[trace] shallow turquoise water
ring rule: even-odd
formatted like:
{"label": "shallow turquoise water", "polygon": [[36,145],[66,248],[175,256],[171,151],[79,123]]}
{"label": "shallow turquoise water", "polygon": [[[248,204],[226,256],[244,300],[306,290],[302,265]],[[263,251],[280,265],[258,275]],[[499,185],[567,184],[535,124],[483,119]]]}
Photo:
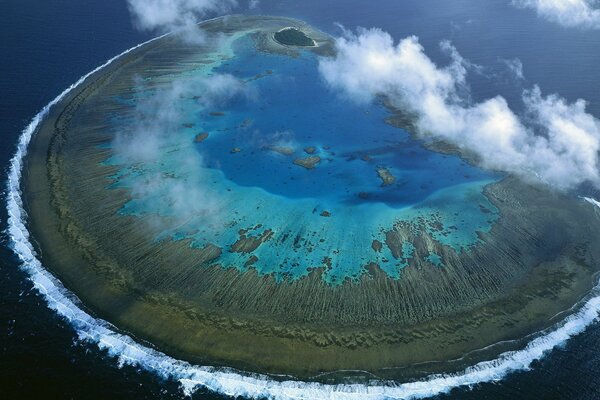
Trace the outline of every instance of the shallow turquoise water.
{"label": "shallow turquoise water", "polygon": [[[307,51],[296,57],[257,53],[249,35],[233,42],[234,57],[225,61],[217,57],[214,64],[172,78],[190,89],[179,94],[171,105],[183,119],[169,126],[172,132],[161,138],[158,159],[125,158],[113,142],[115,154],[107,163],[121,166],[113,187],[132,188],[133,198],[121,210],[121,214],[141,216],[158,214],[175,223],[164,229],[157,239],[192,239],[192,245],[200,248],[211,243],[223,248],[223,254],[215,263],[242,270],[253,267],[262,274],[273,274],[278,280],[297,279],[328,263],[322,278],[331,284],[359,278],[366,264],[374,261],[392,278],[398,278],[414,254],[413,243],[404,242],[401,256],[395,259],[385,245],[380,253],[371,248],[373,240],[385,241],[385,233],[398,221],[438,221],[442,229],[426,228],[434,239],[460,252],[479,242],[477,231],[489,231],[499,211],[482,195],[482,187],[500,177],[469,165],[458,157],[428,151],[405,131],[385,123],[388,112],[381,104],[358,105],[341,97],[326,86],[318,75],[318,57]],[[244,82],[244,93],[207,103],[202,95],[206,86],[196,84],[211,77],[234,76]],[[241,229],[246,236],[259,236],[269,229],[273,236],[250,254],[231,252],[231,245],[238,240]],[[139,121],[122,116],[113,120],[120,130],[134,130]],[[320,156],[320,162],[311,170],[294,164],[294,160],[310,156]],[[150,100],[161,93],[140,88],[133,102]],[[376,171],[383,167],[395,177],[395,182],[384,186]],[[425,260],[434,265],[444,267],[440,255],[430,253]],[[209,136],[198,144],[194,139],[197,134],[206,132]]]}

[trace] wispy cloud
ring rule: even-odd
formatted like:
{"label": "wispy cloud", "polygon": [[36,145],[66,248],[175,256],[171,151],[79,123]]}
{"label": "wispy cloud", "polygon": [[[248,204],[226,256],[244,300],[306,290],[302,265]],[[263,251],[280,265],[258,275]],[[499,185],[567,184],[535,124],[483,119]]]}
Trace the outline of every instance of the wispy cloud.
{"label": "wispy cloud", "polygon": [[237,4],[237,0],[127,0],[130,11],[134,20],[135,25],[141,30],[156,31],[163,33],[172,31],[180,33],[185,40],[192,42],[198,42],[203,40],[203,36],[196,26],[197,22],[208,15],[213,14],[222,14],[230,12]]}
{"label": "wispy cloud", "polygon": [[577,27],[587,29],[600,29],[600,1],[596,0],[513,0],[511,3],[518,7],[533,9],[542,17],[548,20],[562,25],[566,27]]}
{"label": "wispy cloud", "polygon": [[503,59],[501,60],[506,66],[508,70],[512,75],[512,76],[518,80],[522,80],[525,79],[523,69],[523,65],[520,59],[516,58],[514,59]]}
{"label": "wispy cloud", "polygon": [[133,198],[141,204],[144,212],[157,213],[169,216],[175,226],[182,224],[194,219],[201,219],[204,225],[219,223],[223,202],[221,196],[206,183],[211,181],[207,176],[202,154],[192,145],[196,131],[188,132],[182,123],[190,119],[189,102],[195,101],[199,109],[209,110],[215,107],[226,106],[229,102],[254,98],[255,94],[247,89],[244,83],[230,75],[215,75],[208,77],[185,77],[177,79],[161,88],[149,90],[140,80],[137,85],[137,90],[142,96],[137,102],[124,130],[116,134],[112,147],[116,162],[129,170],[130,174],[125,183]]}
{"label": "wispy cloud", "polygon": [[586,111],[586,102],[582,100],[570,103],[556,95],[543,96],[539,87],[523,92],[526,116],[521,118],[511,110],[506,100],[501,95],[476,104],[469,100],[467,81],[468,63],[446,41],[443,45],[451,56],[450,64],[440,68],[426,55],[416,36],[408,37],[395,44],[390,35],[378,29],[360,29],[357,34],[347,33],[336,41],[337,53],[336,58],[323,58],[320,62],[321,74],[329,85],[356,101],[368,102],[378,95],[386,95],[395,107],[407,110],[416,115],[418,134],[446,141],[478,156],[484,167],[516,174],[528,179],[537,180],[566,190],[585,182],[600,183],[598,171],[598,152],[600,148],[600,122]]}

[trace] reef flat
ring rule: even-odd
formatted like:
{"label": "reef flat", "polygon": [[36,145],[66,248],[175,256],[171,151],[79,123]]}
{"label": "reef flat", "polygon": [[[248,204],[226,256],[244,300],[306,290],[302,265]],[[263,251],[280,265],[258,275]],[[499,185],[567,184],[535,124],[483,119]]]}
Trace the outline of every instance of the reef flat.
{"label": "reef flat", "polygon": [[[24,189],[30,225],[44,262],[96,314],[169,353],[191,361],[269,373],[327,380],[415,377],[422,373],[448,371],[519,344],[499,342],[517,339],[549,325],[591,288],[598,267],[600,227],[594,207],[578,198],[479,169],[448,151],[428,151],[405,130],[385,123],[393,117],[381,104],[372,104],[366,114],[331,98],[318,81],[317,59],[333,54],[332,39],[299,21],[283,18],[230,16],[201,24],[210,39],[201,45],[184,44],[169,35],[136,50],[93,76],[55,107],[31,144]],[[288,26],[297,26],[317,42],[315,47],[283,46],[273,39],[273,34]],[[207,89],[226,83],[238,94],[227,101],[206,98]],[[175,105],[161,122],[169,136],[156,131],[160,97]],[[495,344],[485,352],[471,352]]]}

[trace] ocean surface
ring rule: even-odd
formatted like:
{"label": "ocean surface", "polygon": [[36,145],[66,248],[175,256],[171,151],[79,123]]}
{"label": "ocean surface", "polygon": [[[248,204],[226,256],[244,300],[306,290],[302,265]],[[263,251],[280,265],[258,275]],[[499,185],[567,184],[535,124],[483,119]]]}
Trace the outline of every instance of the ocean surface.
{"label": "ocean surface", "polygon": [[[263,0],[253,12],[299,18],[329,33],[339,34],[338,22],[353,30],[357,26],[382,28],[398,39],[417,34],[430,57],[444,65],[448,58],[439,48],[439,41],[449,38],[464,57],[482,67],[469,76],[474,101],[502,94],[516,111],[520,111],[520,92],[538,83],[544,93],[557,93],[571,101],[580,97],[589,101],[589,111],[600,117],[600,72],[598,68],[600,37],[597,32],[563,28],[540,19],[530,12],[511,7],[508,0],[464,1],[423,0],[415,1],[308,0],[303,2]],[[135,31],[124,0],[107,0],[100,2],[84,2],[77,0],[0,0],[0,159],[2,188],[18,137],[31,118],[57,95],[83,75],[122,51],[154,36]],[[182,398],[177,384],[132,367],[119,367],[117,361],[97,349],[96,345],[77,342],[74,330],[45,305],[43,298],[35,292],[12,252],[6,248],[9,239],[3,233],[0,237],[0,393],[11,398],[133,398]],[[600,343],[600,328],[595,324],[535,364],[531,371],[515,373],[500,382],[483,384],[471,389],[456,389],[439,399],[600,399],[600,359],[597,348]],[[505,62],[519,57],[524,67],[525,80],[514,79]],[[5,231],[7,218],[6,210],[0,206],[0,230]],[[198,391],[192,397],[201,399],[220,398],[210,393]],[[286,195],[301,194],[299,186],[290,188]],[[241,185],[244,181],[244,174],[235,174]],[[328,191],[323,197],[334,195]]]}

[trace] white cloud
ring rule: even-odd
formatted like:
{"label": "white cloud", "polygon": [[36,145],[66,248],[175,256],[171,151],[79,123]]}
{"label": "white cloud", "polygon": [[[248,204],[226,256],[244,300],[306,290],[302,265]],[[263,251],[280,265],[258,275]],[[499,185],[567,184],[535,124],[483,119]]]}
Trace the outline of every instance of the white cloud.
{"label": "white cloud", "polygon": [[558,23],[566,27],[578,27],[588,29],[600,29],[600,1],[596,0],[513,0],[512,3],[518,7],[534,9],[541,16],[552,22]]}
{"label": "white cloud", "polygon": [[237,5],[237,0],[127,0],[130,11],[137,27],[142,30],[156,31],[165,32],[176,31],[184,33],[183,37],[187,40],[193,42],[201,41],[203,37],[195,25],[199,20],[212,13],[217,14],[222,14],[228,12]]}
{"label": "white cloud", "polygon": [[520,59],[516,58],[514,59],[502,59],[501,61],[505,64],[509,71],[516,79],[521,80],[525,79],[523,69],[523,65]]}
{"label": "white cloud", "polygon": [[378,29],[362,30],[356,35],[347,33],[336,41],[337,53],[336,58],[323,58],[320,62],[320,72],[330,86],[358,102],[368,102],[378,95],[386,95],[394,106],[408,110],[417,116],[418,134],[443,140],[478,155],[484,167],[516,174],[528,179],[534,179],[564,189],[574,187],[584,182],[600,183],[598,171],[598,151],[600,147],[600,122],[587,112],[583,99],[571,104],[555,95],[543,97],[538,87],[523,93],[527,119],[520,118],[512,111],[504,98],[499,96],[474,104],[470,102],[466,88],[467,62],[447,43],[442,44],[451,54],[451,64],[441,68],[435,65],[427,55],[416,37],[408,37],[395,44],[390,35]]}

